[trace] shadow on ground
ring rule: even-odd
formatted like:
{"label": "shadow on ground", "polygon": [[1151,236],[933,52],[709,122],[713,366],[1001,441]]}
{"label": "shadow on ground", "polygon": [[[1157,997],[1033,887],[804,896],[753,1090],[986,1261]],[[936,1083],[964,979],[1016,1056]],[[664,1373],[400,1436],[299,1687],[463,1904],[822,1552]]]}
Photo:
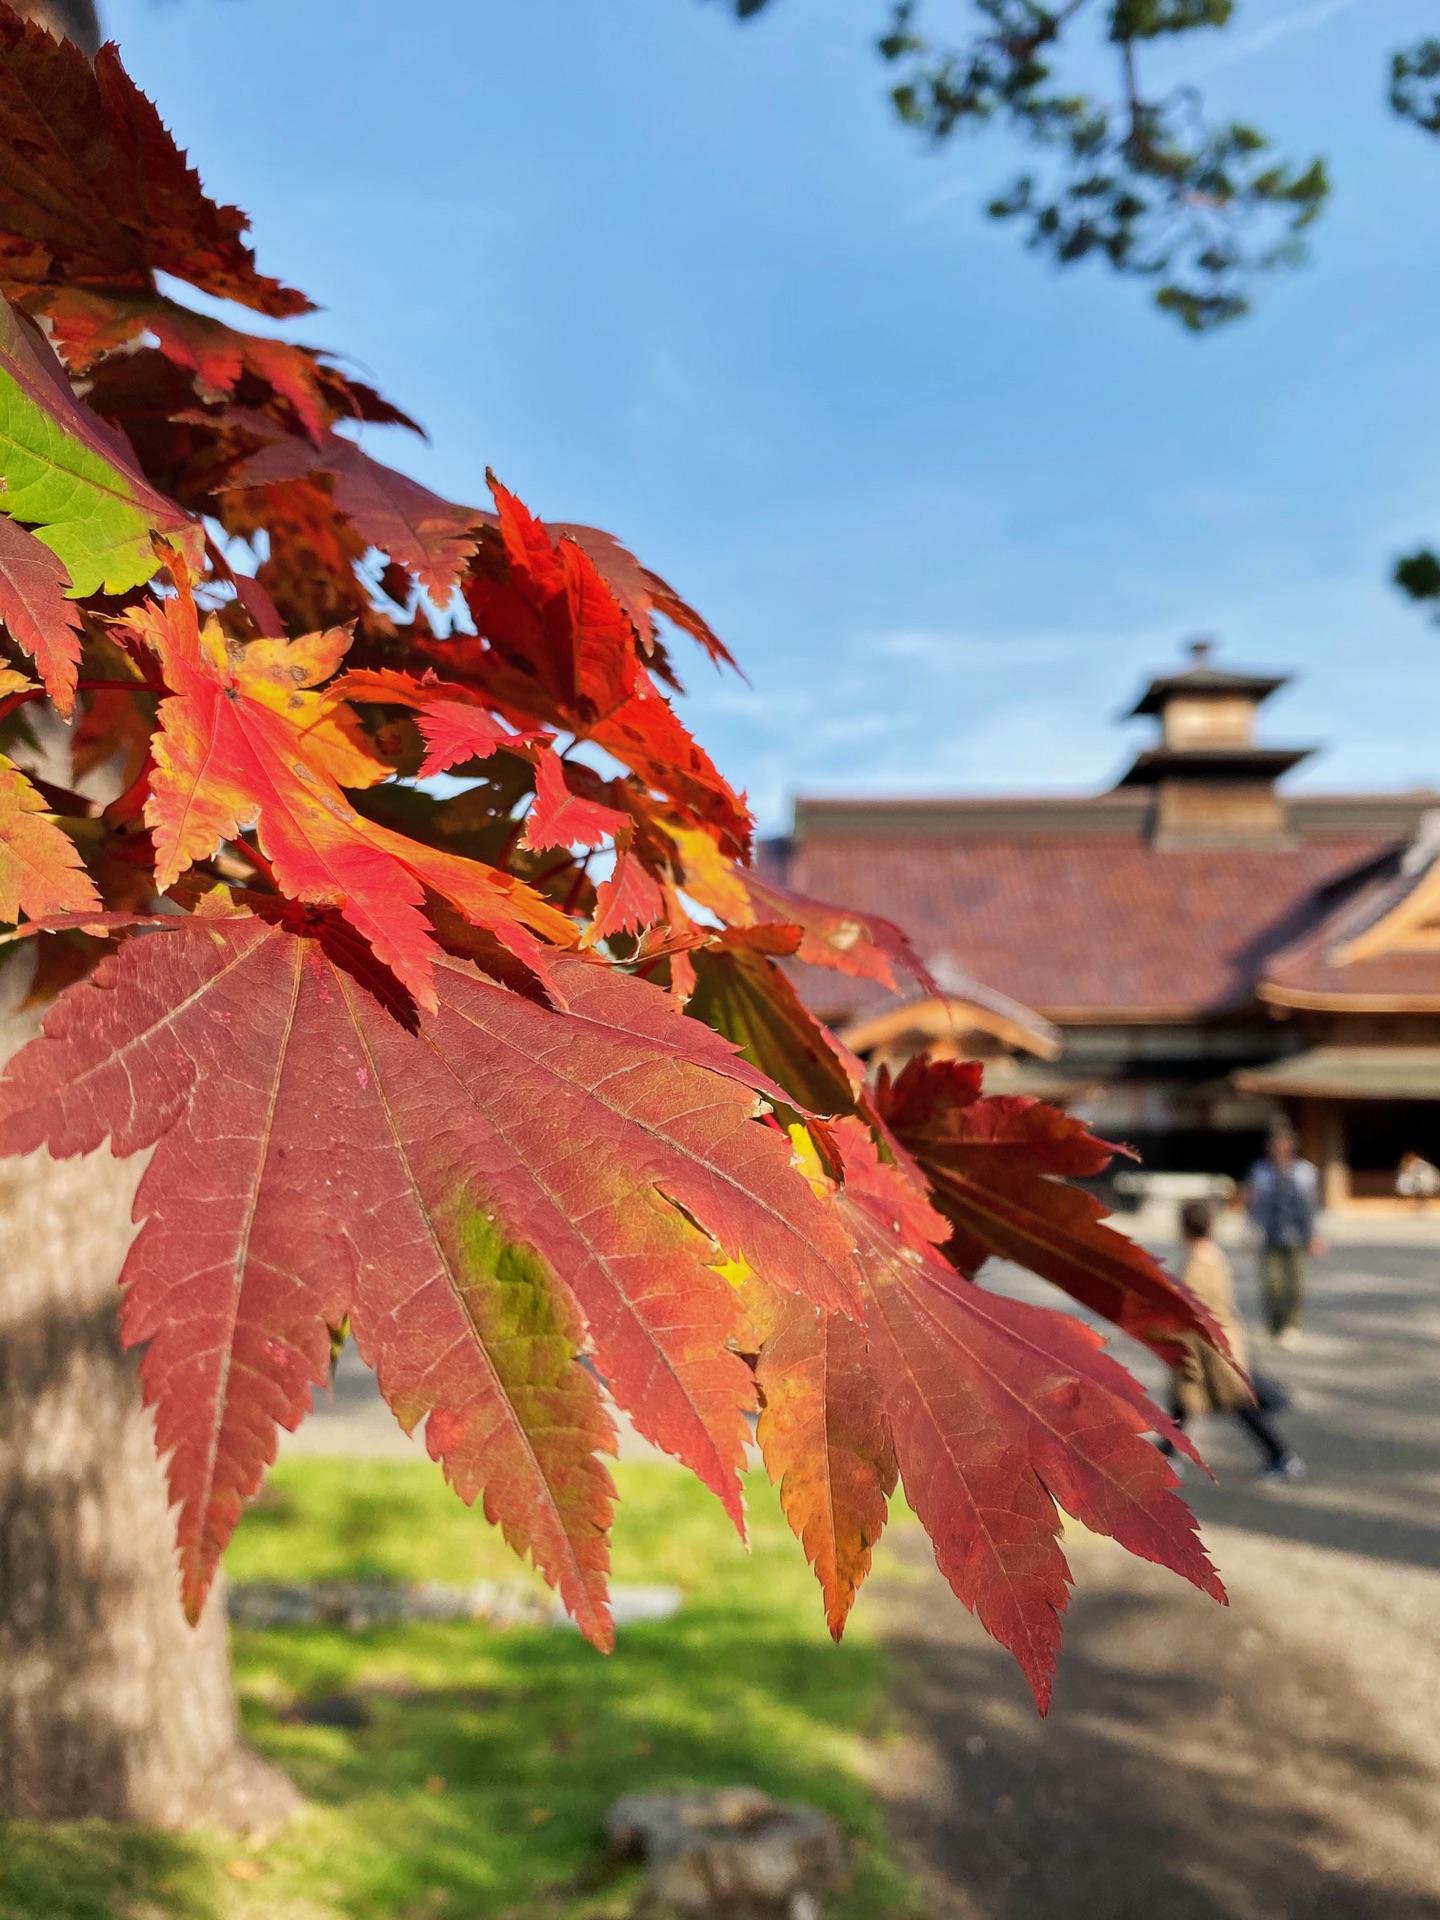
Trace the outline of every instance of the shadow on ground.
{"label": "shadow on ground", "polygon": [[[897,1840],[932,1883],[934,1920],[1433,1920],[1440,1915],[1440,1866],[1432,1839],[1438,1779],[1428,1763],[1406,1752],[1341,1669],[1287,1645],[1243,1597],[1229,1614],[1178,1592],[1152,1569],[1136,1569],[1105,1546],[1070,1614],[1055,1707],[1042,1724],[1009,1660],[968,1624],[940,1616],[929,1578],[889,1583],[883,1604],[898,1677],[896,1705],[909,1737],[891,1751],[883,1782]],[[912,1538],[901,1549],[919,1573],[920,1546]]]}
{"label": "shadow on ground", "polygon": [[[1293,1354],[1257,1341],[1256,1362],[1283,1381],[1296,1402],[1284,1425],[1312,1469],[1299,1486],[1257,1486],[1247,1438],[1234,1422],[1205,1422],[1196,1433],[1217,1482],[1190,1473],[1185,1486],[1233,1599],[1216,1609],[1171,1577],[1078,1530],[1070,1551],[1077,1582],[1051,1717],[1041,1723],[1013,1664],[948,1597],[918,1534],[893,1537],[870,1601],[896,1663],[896,1704],[906,1735],[888,1754],[880,1782],[902,1850],[927,1880],[935,1920],[1440,1920],[1440,1249],[1344,1246],[1316,1265],[1308,1334]],[[1042,1281],[994,1268],[985,1280],[1016,1296],[1058,1304]],[[1120,1356],[1156,1391],[1165,1383],[1159,1364],[1127,1343]],[[1253,1262],[1236,1256],[1240,1295],[1254,1325]]]}

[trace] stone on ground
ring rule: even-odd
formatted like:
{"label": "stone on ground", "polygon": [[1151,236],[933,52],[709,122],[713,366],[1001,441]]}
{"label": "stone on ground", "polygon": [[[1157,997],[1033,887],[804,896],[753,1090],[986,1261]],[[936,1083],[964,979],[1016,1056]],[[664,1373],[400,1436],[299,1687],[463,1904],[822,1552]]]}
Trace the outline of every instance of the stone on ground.
{"label": "stone on ground", "polygon": [[847,1849],[835,1822],[811,1807],[778,1802],[757,1789],[741,1786],[696,1793],[626,1795],[612,1806],[605,1820],[612,1847],[618,1854],[644,1857],[649,1868],[648,1891],[652,1909],[694,1920],[819,1920],[826,1898],[847,1885]]}

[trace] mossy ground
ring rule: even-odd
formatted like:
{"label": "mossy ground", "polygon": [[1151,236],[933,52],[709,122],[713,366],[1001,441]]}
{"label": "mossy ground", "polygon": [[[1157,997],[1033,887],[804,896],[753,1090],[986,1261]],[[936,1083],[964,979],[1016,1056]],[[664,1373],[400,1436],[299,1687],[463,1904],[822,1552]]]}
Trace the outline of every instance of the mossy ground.
{"label": "mossy ground", "polygon": [[[607,1866],[600,1824],[606,1805],[626,1790],[745,1782],[828,1809],[855,1840],[855,1882],[834,1920],[886,1920],[917,1911],[862,1776],[863,1743],[884,1737],[885,1657],[859,1622],[839,1649],[827,1639],[816,1587],[762,1475],[748,1481],[753,1552],[745,1554],[714,1501],[683,1472],[633,1463],[616,1469],[622,1495],[615,1542],[616,1580],[680,1586],[686,1604],[672,1621],[622,1629],[616,1654],[605,1660],[571,1631],[417,1624],[353,1634],[318,1628],[236,1634],[236,1671],[249,1738],[302,1786],[308,1805],[274,1841],[250,1846],[217,1833],[164,1839],[91,1823],[59,1831],[0,1829],[0,1915],[5,1920],[360,1920],[590,1920],[630,1914],[638,1880]],[[418,1464],[307,1460],[282,1464],[238,1531],[227,1562],[231,1579],[392,1577],[454,1581],[526,1577],[494,1531],[458,1504],[432,1468]],[[298,1722],[295,1707],[330,1695],[359,1703],[365,1724],[349,1727]]]}

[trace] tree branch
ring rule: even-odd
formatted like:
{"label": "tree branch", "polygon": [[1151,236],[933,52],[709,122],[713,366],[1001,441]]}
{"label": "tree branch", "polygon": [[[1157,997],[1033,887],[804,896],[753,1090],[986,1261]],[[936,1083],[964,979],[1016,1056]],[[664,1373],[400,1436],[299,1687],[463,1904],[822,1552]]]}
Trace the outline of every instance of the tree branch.
{"label": "tree branch", "polygon": [[70,39],[93,60],[101,44],[101,29],[95,0],[27,0],[16,0],[15,10],[42,25],[58,37]]}

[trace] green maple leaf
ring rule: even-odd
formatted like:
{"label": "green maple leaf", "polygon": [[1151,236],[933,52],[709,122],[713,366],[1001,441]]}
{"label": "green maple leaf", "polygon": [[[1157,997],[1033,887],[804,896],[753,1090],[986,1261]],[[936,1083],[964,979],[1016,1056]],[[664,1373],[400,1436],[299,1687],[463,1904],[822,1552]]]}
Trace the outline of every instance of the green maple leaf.
{"label": "green maple leaf", "polygon": [[187,546],[198,542],[198,531],[182,511],[147,484],[121,436],[74,395],[57,358],[11,307],[0,302],[0,471],[5,481],[0,510],[29,527],[67,569],[70,599],[101,592],[123,593],[149,580],[159,568],[152,537],[158,533]]}

